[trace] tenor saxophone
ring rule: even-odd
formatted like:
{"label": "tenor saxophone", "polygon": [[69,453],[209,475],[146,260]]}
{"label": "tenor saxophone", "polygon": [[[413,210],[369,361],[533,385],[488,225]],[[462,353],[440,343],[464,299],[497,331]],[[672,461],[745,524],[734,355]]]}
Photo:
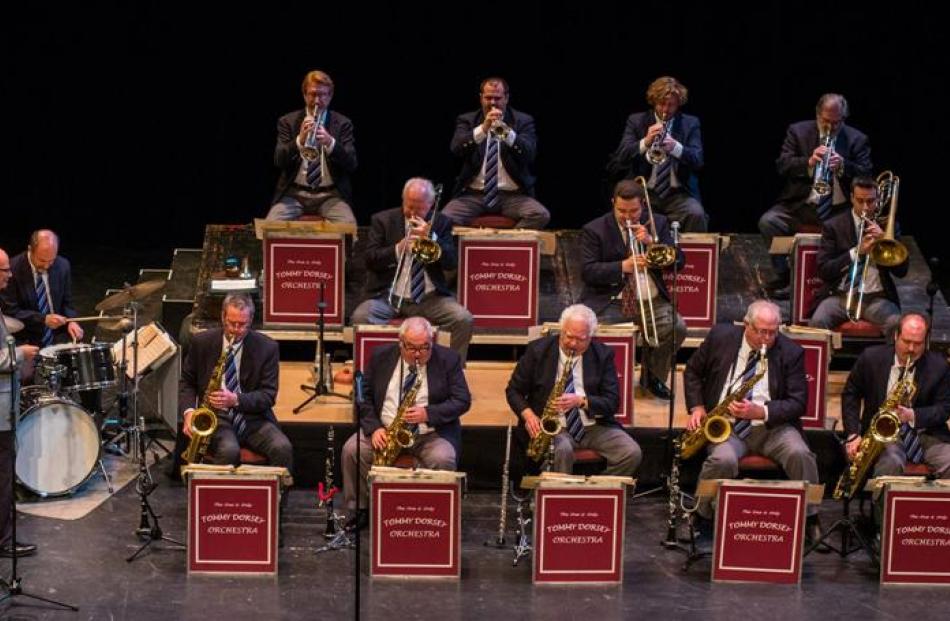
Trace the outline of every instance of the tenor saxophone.
{"label": "tenor saxophone", "polygon": [[424,377],[420,371],[411,387],[403,396],[393,420],[387,428],[387,442],[384,448],[374,453],[374,466],[391,466],[401,451],[412,447],[415,441],[415,432],[409,428],[405,420],[405,412],[414,405]]}
{"label": "tenor saxophone", "polygon": [[556,400],[562,395],[573,372],[574,360],[574,353],[571,351],[560,375],[550,393],[540,419],[540,432],[530,440],[527,450],[527,456],[537,462],[542,461],[548,453],[549,447],[554,438],[561,430],[563,426],[557,411]]}
{"label": "tenor saxophone", "polygon": [[226,360],[230,347],[230,342],[228,347],[223,349],[217,361],[205,390],[200,406],[193,410],[190,423],[191,439],[187,448],[183,454],[183,460],[188,463],[200,463],[208,449],[211,438],[218,425],[217,415],[210,404],[209,395],[220,388],[222,382]]}

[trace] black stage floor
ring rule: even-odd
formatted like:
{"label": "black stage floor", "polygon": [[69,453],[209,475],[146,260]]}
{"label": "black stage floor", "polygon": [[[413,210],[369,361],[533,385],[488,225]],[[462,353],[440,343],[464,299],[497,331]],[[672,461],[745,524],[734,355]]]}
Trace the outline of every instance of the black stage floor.
{"label": "black stage floor", "polygon": [[[825,619],[834,618],[944,618],[946,613],[946,590],[935,588],[880,588],[877,575],[863,551],[844,559],[834,555],[813,554],[805,559],[801,587],[710,583],[708,559],[699,561],[686,574],[681,571],[684,555],[658,545],[666,531],[665,499],[657,496],[628,501],[623,586],[532,586],[530,562],[513,568],[511,551],[486,548],[482,543],[495,535],[498,522],[498,494],[471,493],[463,499],[462,574],[461,581],[372,581],[368,576],[368,540],[364,538],[361,580],[361,619],[425,619],[648,619],[711,618]],[[85,518],[71,522],[20,515],[21,539],[39,544],[38,554],[19,562],[25,590],[81,607],[79,613],[53,611],[23,597],[0,605],[1,619],[134,619],[138,621],[177,619],[229,619],[348,619],[354,616],[353,551],[314,552],[323,542],[324,512],[315,507],[313,489],[293,489],[285,521],[285,547],[281,549],[277,578],[187,576],[184,552],[158,543],[132,564],[124,560],[140,545],[134,533],[139,523],[139,503],[132,483]],[[185,536],[186,490],[158,475],[159,486],[151,498],[166,534],[179,540]],[[830,525],[839,509],[834,502],[824,501],[823,522]],[[5,558],[0,575],[10,574]]]}

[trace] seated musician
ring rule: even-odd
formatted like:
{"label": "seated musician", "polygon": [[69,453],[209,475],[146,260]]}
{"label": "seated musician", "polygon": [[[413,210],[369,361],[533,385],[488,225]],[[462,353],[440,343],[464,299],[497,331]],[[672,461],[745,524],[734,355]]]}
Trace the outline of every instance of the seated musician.
{"label": "seated musician", "polygon": [[556,420],[560,430],[549,439],[554,448],[551,470],[571,474],[575,448],[591,449],[602,455],[608,463],[603,475],[633,476],[643,458],[640,447],[613,418],[619,407],[619,387],[613,352],[608,346],[592,340],[598,324],[596,316],[590,308],[579,304],[567,308],[561,313],[559,334],[547,336],[530,343],[514,370],[506,390],[508,404],[520,419],[516,437],[520,445],[540,447],[533,453],[529,447],[528,471],[535,471],[548,457],[546,448],[538,444],[543,438],[542,426],[553,432],[542,419],[549,416]]}
{"label": "seated musician", "polygon": [[[686,432],[692,432],[701,426],[706,415],[762,370],[763,374],[748,393],[736,397],[728,406],[727,414],[734,419],[730,435],[720,443],[708,446],[708,454],[702,466],[699,479],[733,479],[739,474],[739,459],[751,451],[778,462],[790,479],[819,483],[816,459],[804,440],[800,419],[806,409],[807,395],[803,347],[778,332],[782,313],[774,303],[758,299],[748,307],[743,327],[726,324],[714,325],[700,347],[689,359],[684,374],[686,406],[690,414]],[[814,540],[820,536],[816,506],[809,506],[807,536]],[[708,498],[699,504],[698,515],[706,520],[712,518],[712,508]],[[759,367],[758,362],[763,345],[766,350],[767,367]],[[708,528],[709,524],[701,521],[700,525]]]}
{"label": "seated musician", "polygon": [[895,384],[909,376],[917,392],[909,402],[895,403],[892,411],[900,420],[899,438],[886,444],[874,467],[872,476],[901,475],[906,462],[927,463],[939,478],[950,478],[950,431],[947,426],[950,415],[950,367],[944,357],[927,349],[929,326],[927,318],[919,313],[909,312],[901,316],[897,325],[894,343],[866,348],[859,356],[848,377],[842,396],[842,416],[847,437],[846,449],[849,460],[855,459],[864,434],[888,397],[894,395]]}
{"label": "seated musician", "polygon": [[[402,206],[373,214],[365,255],[365,263],[369,273],[366,289],[370,298],[362,302],[352,313],[351,324],[385,324],[395,317],[421,316],[451,333],[451,348],[460,355],[464,364],[472,331],[473,319],[471,313],[457,302],[446,282],[445,271],[456,269],[457,253],[451,230],[451,221],[440,214],[430,215],[437,196],[431,181],[421,178],[411,178],[405,184],[402,195]],[[431,239],[441,248],[441,256],[431,263],[422,263],[410,253],[414,240]]]}
{"label": "seated musician", "polygon": [[[208,404],[217,414],[217,426],[209,444],[214,464],[239,464],[241,446],[246,447],[265,456],[271,465],[285,467],[292,472],[293,449],[289,440],[279,427],[272,408],[276,400],[279,375],[279,352],[277,343],[269,337],[251,329],[255,308],[250,296],[245,293],[228,293],[222,304],[222,328],[209,329],[194,336],[182,367],[179,391],[179,406],[184,415],[184,427],[190,429],[191,416],[197,404]],[[215,369],[223,361],[220,385],[211,385]]]}
{"label": "seated musician", "polygon": [[[878,184],[870,177],[856,177],[852,182],[852,189],[850,198],[852,209],[831,218],[823,223],[821,247],[817,257],[818,271],[827,288],[809,323],[811,326],[832,329],[851,319],[856,319],[859,294],[863,280],[863,297],[860,304],[860,317],[880,327],[888,338],[892,336],[900,315],[898,292],[892,277],[904,277],[908,270],[908,258],[894,266],[879,265],[871,259],[871,249],[884,233],[874,216],[879,210]],[[851,295],[851,307],[848,307],[849,290]],[[883,205],[885,215],[889,206]],[[857,239],[859,230],[863,236]]]}
{"label": "seated musician", "polygon": [[[367,523],[366,475],[373,464],[391,465],[400,452],[398,445],[391,444],[394,419],[401,417],[401,421],[414,437],[409,448],[403,449],[415,457],[424,469],[456,470],[461,447],[461,425],[459,419],[470,407],[471,397],[458,353],[434,342],[434,327],[423,317],[410,317],[400,326],[399,342],[376,349],[366,370],[363,385],[364,393],[359,412],[361,430],[353,434],[344,445],[341,458],[344,480],[344,508],[351,515],[346,528],[359,529]],[[360,511],[356,513],[357,501],[357,480],[360,481]],[[406,395],[415,390],[415,397],[410,404]]]}
{"label": "seated musician", "polygon": [[[670,370],[672,352],[681,346],[686,337],[687,326],[681,316],[674,310],[660,268],[647,265],[645,252],[635,256],[630,252],[631,242],[627,238],[626,226],[629,221],[637,241],[645,247],[655,242],[673,246],[668,218],[659,214],[654,215],[654,226],[650,226],[650,213],[644,206],[645,196],[643,187],[636,180],[624,180],[617,183],[613,193],[613,210],[586,224],[582,231],[582,277],[585,285],[580,301],[594,310],[602,323],[612,324],[635,320],[644,330],[644,343],[640,385],[659,398],[670,399],[670,392],[666,380]],[[686,257],[679,251],[677,255],[678,266],[682,267]],[[636,278],[635,269],[640,270],[641,278]]]}

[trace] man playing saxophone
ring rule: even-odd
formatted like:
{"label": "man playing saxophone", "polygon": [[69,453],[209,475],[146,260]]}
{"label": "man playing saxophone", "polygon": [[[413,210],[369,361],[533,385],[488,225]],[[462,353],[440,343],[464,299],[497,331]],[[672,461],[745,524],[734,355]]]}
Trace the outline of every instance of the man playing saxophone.
{"label": "man playing saxophone", "polygon": [[[547,432],[541,427],[545,411],[553,407],[559,423],[548,430],[557,432],[549,439],[553,446],[552,471],[571,473],[574,448],[592,449],[602,455],[608,464],[604,474],[632,476],[641,462],[642,454],[639,446],[613,418],[619,406],[619,389],[613,350],[593,339],[598,324],[596,316],[590,308],[579,304],[566,308],[560,317],[560,333],[533,341],[519,361],[510,379],[506,392],[508,404],[520,420],[516,437],[522,449],[514,454],[521,456],[532,440]],[[515,471],[536,471],[546,457],[543,449],[540,455],[530,457],[526,468],[515,466]]]}
{"label": "man playing saxophone", "polygon": [[[689,359],[684,374],[686,404],[690,414],[687,429],[691,432],[701,425],[707,414],[749,376],[755,373],[762,346],[767,350],[767,370],[746,398],[733,401],[727,409],[734,420],[731,434],[722,442],[710,445],[699,479],[732,479],[739,474],[738,462],[747,453],[758,453],[776,461],[790,479],[819,483],[816,458],[802,436],[800,419],[806,409],[807,387],[804,366],[804,349],[779,332],[781,311],[774,303],[758,299],[748,307],[743,327],[720,323],[713,327],[701,346]],[[698,515],[707,521],[700,521],[700,533],[708,526],[713,512],[710,500],[703,500],[698,507]],[[816,507],[810,507],[807,537],[817,539],[820,535]]]}
{"label": "man playing saxophone", "polygon": [[898,323],[894,343],[867,348],[861,353],[850,373],[842,395],[842,417],[847,438],[846,449],[849,460],[854,460],[869,424],[897,382],[910,375],[916,387],[916,392],[910,404],[896,406],[895,411],[901,422],[899,437],[885,445],[881,454],[874,465],[872,477],[902,474],[907,462],[925,463],[941,478],[950,478],[950,430],[946,427],[950,413],[950,367],[944,357],[927,349],[929,322],[923,314],[908,311],[902,315]]}
{"label": "man playing saxophone", "polygon": [[[412,454],[423,468],[455,471],[461,447],[461,427],[459,419],[470,408],[471,398],[458,353],[434,343],[434,327],[423,317],[409,317],[400,327],[398,343],[380,347],[375,351],[365,372],[364,384],[365,390],[360,407],[360,429],[349,438],[343,448],[341,460],[344,478],[344,507],[350,516],[346,526],[351,530],[362,528],[367,522],[366,475],[379,454],[387,450],[394,420],[399,419],[411,438],[405,451]],[[359,485],[361,511],[357,514],[357,481]],[[405,396],[413,392],[415,396],[409,404]]]}

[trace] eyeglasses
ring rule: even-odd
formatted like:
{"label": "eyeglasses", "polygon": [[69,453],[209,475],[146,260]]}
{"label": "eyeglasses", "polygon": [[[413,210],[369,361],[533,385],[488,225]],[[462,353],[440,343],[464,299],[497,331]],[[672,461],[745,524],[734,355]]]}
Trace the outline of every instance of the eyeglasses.
{"label": "eyeglasses", "polygon": [[755,328],[754,326],[749,326],[752,332],[761,337],[766,338],[773,337],[777,335],[779,331],[778,329],[771,330]]}
{"label": "eyeglasses", "polygon": [[404,342],[400,342],[400,346],[408,352],[415,353],[423,353],[427,352],[432,348],[431,344],[426,344],[419,346],[413,346],[409,345]]}

